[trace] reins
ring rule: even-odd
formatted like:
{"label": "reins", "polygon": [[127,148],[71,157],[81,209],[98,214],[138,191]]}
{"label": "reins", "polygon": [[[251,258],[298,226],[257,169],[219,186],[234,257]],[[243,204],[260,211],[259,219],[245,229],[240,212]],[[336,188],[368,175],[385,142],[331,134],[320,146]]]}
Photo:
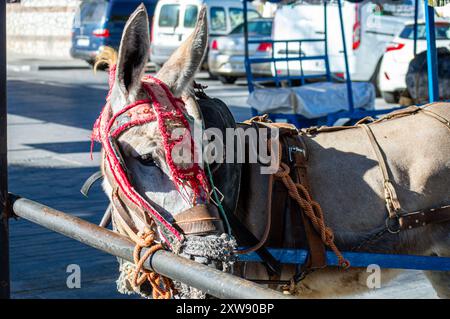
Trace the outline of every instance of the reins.
{"label": "reins", "polygon": [[[388,166],[375,136],[370,125],[392,119],[422,113],[440,122],[450,130],[450,122],[442,116],[424,107],[414,106],[388,114],[376,120],[369,118],[362,119],[353,126],[327,127],[315,127],[298,130],[287,124],[273,123],[265,116],[259,116],[245,122],[248,124],[259,123],[269,127],[286,128],[291,130],[296,143],[284,147],[299,149],[299,154],[293,163],[300,182],[295,182],[291,176],[292,168],[281,160],[281,143],[280,145],[279,160],[280,166],[277,172],[272,176],[281,181],[286,188],[290,197],[301,207],[302,214],[307,217],[320,237],[321,241],[334,252],[338,259],[338,263],[343,269],[347,268],[351,265],[344,257],[334,242],[334,237],[332,229],[326,226],[323,213],[319,203],[313,200],[308,185],[306,174],[306,162],[308,157],[306,145],[302,139],[305,136],[318,134],[324,132],[333,132],[350,129],[362,129],[366,134],[372,149],[378,162],[379,169],[383,180],[384,197],[388,214],[384,227],[352,250],[358,250],[370,241],[380,238],[387,232],[396,234],[401,231],[423,226],[433,223],[438,223],[450,220],[450,205],[422,210],[415,212],[407,212],[402,207],[394,185],[389,175]],[[308,230],[305,223],[304,228],[310,248],[310,258],[302,267],[301,271],[294,276],[291,282],[298,282],[308,273],[321,267],[311,267],[311,255],[316,254],[311,247],[314,241],[314,237],[308,238]],[[263,246],[269,237],[265,234],[271,223],[267,223],[266,230],[259,243],[244,252],[252,251],[257,247]],[[316,260],[320,266],[320,251]],[[269,280],[263,282],[283,282],[279,280]],[[302,141],[300,146],[295,145],[298,141]]]}

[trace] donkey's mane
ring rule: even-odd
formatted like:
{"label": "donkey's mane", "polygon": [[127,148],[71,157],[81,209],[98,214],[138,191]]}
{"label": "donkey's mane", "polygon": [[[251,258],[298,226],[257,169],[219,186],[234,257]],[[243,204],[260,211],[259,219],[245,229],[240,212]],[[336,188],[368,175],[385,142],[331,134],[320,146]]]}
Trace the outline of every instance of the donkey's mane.
{"label": "donkey's mane", "polygon": [[110,47],[106,46],[102,50],[96,57],[94,67],[94,71],[96,71],[100,65],[105,64],[109,67],[110,67],[116,64],[118,59],[118,54],[116,50]]}

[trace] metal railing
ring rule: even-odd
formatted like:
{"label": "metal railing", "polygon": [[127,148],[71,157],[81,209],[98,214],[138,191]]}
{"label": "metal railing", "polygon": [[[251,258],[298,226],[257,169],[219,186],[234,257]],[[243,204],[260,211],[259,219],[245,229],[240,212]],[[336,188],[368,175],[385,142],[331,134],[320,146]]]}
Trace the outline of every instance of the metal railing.
{"label": "metal railing", "polygon": [[[291,297],[270,289],[266,289],[252,282],[178,256],[168,251],[161,250],[156,252],[145,262],[144,267],[154,271],[172,279],[197,288],[218,298],[261,299],[270,299],[291,298]],[[30,200],[12,195],[10,198],[13,211],[18,216],[100,250],[110,254],[133,262],[133,252],[135,244],[126,237],[78,218]],[[146,249],[142,249],[141,255],[145,254]]]}

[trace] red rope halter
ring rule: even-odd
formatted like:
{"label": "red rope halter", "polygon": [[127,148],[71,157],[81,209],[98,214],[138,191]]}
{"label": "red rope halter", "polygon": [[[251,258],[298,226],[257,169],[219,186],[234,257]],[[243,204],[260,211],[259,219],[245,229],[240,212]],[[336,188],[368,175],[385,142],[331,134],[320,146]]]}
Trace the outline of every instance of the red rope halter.
{"label": "red rope halter", "polygon": [[[172,249],[176,250],[183,239],[181,233],[170,224],[158,211],[153,208],[151,203],[140,195],[129,181],[125,165],[120,156],[120,151],[114,142],[123,132],[132,127],[139,126],[152,122],[157,121],[164,145],[166,161],[170,171],[170,177],[177,189],[189,187],[193,193],[192,203],[201,200],[206,201],[209,193],[209,187],[205,173],[199,164],[195,162],[195,145],[190,132],[190,125],[186,118],[187,114],[184,103],[181,99],[174,97],[167,86],[161,81],[151,76],[145,76],[142,81],[142,86],[148,94],[151,99],[140,100],[125,107],[117,113],[113,114],[110,98],[115,79],[116,66],[111,66],[109,80],[109,91],[106,99],[106,103],[99,117],[95,122],[91,139],[100,142],[103,146],[106,165],[118,186],[131,202],[148,212],[159,228],[162,236]],[[177,163],[172,156],[173,148],[187,138],[189,138],[192,163]],[[184,132],[183,136],[174,137],[174,130],[181,128]]]}

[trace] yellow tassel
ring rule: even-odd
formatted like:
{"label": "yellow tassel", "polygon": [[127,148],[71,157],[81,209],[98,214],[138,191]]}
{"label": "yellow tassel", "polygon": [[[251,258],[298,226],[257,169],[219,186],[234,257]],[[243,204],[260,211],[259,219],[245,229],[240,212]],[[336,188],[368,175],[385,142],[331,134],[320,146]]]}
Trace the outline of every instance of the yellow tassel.
{"label": "yellow tassel", "polygon": [[116,64],[118,58],[117,51],[110,47],[105,46],[102,51],[97,55],[95,64],[94,65],[94,72],[96,72],[99,65],[102,64],[106,64],[110,67]]}

